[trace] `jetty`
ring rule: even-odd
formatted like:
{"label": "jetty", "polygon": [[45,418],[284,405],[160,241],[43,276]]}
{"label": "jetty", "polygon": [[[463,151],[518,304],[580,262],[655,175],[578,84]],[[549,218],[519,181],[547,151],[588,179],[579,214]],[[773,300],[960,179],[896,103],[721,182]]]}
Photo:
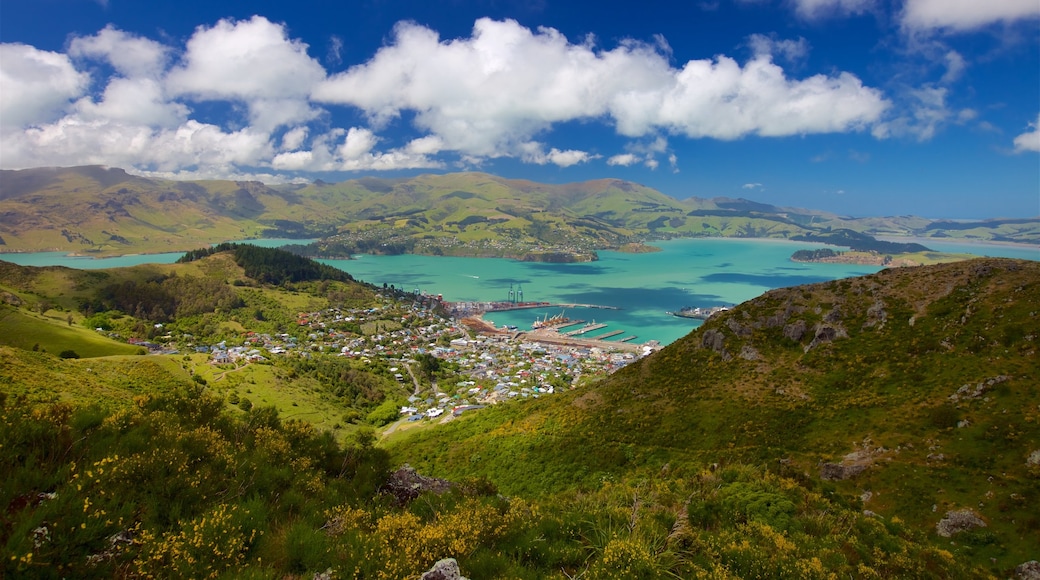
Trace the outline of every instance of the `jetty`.
{"label": "jetty", "polygon": [[559,329],[565,328],[585,323],[587,320],[575,320],[562,324],[556,325],[556,328]]}
{"label": "jetty", "polygon": [[623,333],[623,330],[615,330],[590,338],[593,340],[603,340]]}
{"label": "jetty", "polygon": [[582,335],[586,333],[604,328],[608,325],[603,323],[602,323],[594,324],[588,324],[579,329],[563,333],[567,336],[571,336]]}
{"label": "jetty", "polygon": [[638,337],[636,336],[638,335],[630,335],[617,340],[616,342],[622,343],[627,342],[633,340]]}

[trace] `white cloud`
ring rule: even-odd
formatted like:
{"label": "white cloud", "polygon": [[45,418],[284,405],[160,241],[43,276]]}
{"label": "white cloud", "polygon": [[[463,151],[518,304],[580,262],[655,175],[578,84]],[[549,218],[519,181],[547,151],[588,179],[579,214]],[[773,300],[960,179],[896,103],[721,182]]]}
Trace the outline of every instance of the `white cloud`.
{"label": "white cloud", "polygon": [[296,127],[288,131],[283,135],[281,149],[284,150],[290,151],[298,149],[302,146],[308,134],[308,127]]}
{"label": "white cloud", "polygon": [[1014,141],[1015,152],[1019,153],[1029,151],[1040,152],[1040,115],[1038,115],[1037,122],[1028,124],[1029,130],[1017,136]]}
{"label": "white cloud", "polygon": [[1000,22],[1009,23],[1020,20],[1035,19],[1040,17],[1040,3],[1035,0],[907,0],[901,18],[903,26],[913,29],[948,29],[958,31],[969,30]]}
{"label": "white cloud", "polygon": [[137,79],[113,78],[105,89],[100,102],[96,103],[91,98],[84,98],[76,103],[75,110],[86,120],[107,120],[118,123],[144,125],[162,128],[169,128],[177,126],[187,118],[190,110],[182,104],[168,101],[163,93],[162,88],[157,81],[149,78]]}
{"label": "white cloud", "polygon": [[857,14],[861,14],[873,11],[877,6],[877,0],[793,0],[796,12],[805,19],[816,19],[831,16]]}
{"label": "white cloud", "polygon": [[164,72],[168,57],[169,49],[161,44],[152,40],[132,35],[108,25],[96,34],[88,37],[77,37],[72,40],[69,47],[69,55],[75,58],[89,58],[102,59],[108,62],[124,77],[147,77],[156,78]]}
{"label": "white cloud", "polygon": [[923,141],[930,140],[953,115],[946,103],[947,88],[927,85],[920,88],[908,90],[905,97],[904,114],[875,125],[872,130],[874,136],[881,139],[892,137],[907,137]]}
{"label": "white cloud", "polygon": [[259,16],[244,21],[222,20],[211,28],[199,27],[188,42],[182,64],[167,74],[167,86],[172,95],[184,95],[201,100],[224,100],[241,101],[248,105],[251,124],[263,130],[272,130],[278,126],[311,120],[320,113],[309,105],[307,98],[312,88],[325,77],[324,67],[307,55],[307,45],[287,37],[284,27]]}
{"label": "white cloud", "polygon": [[743,189],[751,190],[756,189],[760,189],[764,186],[760,183],[747,183],[742,186]]}
{"label": "white cloud", "polygon": [[15,127],[45,123],[54,120],[71,101],[83,94],[89,84],[89,76],[76,70],[66,55],[37,49],[25,44],[0,44],[0,87],[0,122],[5,127]]}
{"label": "white cloud", "polygon": [[754,34],[749,37],[748,43],[755,55],[771,56],[774,57],[779,56],[790,62],[797,62],[802,60],[809,54],[809,44],[807,40],[801,37],[797,40],[777,40],[768,36],[760,34]]}
{"label": "white cloud", "polygon": [[618,154],[607,159],[607,164],[611,166],[622,166],[627,167],[640,162],[641,158],[631,153],[627,153],[623,154]]}
{"label": "white cloud", "polygon": [[327,79],[314,92],[315,100],[361,107],[376,128],[410,110],[418,127],[443,139],[444,148],[475,156],[523,155],[523,144],[558,122],[603,118],[612,120],[622,135],[638,137],[662,130],[697,137],[732,139],[751,134],[774,136],[859,130],[878,119],[887,104],[879,91],[864,86],[850,73],[793,80],[765,54],[756,55],[744,68],[728,57],[690,62],[675,70],[658,47],[628,40],[613,50],[598,51],[588,42],[574,45],[554,29],[541,28],[533,32],[513,21],[477,20],[471,37],[442,42],[434,31],[410,22],[397,25],[393,41],[379,50],[371,60]]}
{"label": "white cloud", "polygon": [[560,167],[568,167],[579,163],[583,163],[601,156],[578,150],[560,150],[556,148],[551,148],[547,154],[544,150],[544,145],[541,143],[531,141],[520,145],[521,152],[521,159],[526,162],[541,165],[554,164]]}
{"label": "white cloud", "polygon": [[946,67],[946,71],[940,81],[947,84],[954,82],[960,78],[967,66],[965,59],[956,50],[948,50],[943,57]]}

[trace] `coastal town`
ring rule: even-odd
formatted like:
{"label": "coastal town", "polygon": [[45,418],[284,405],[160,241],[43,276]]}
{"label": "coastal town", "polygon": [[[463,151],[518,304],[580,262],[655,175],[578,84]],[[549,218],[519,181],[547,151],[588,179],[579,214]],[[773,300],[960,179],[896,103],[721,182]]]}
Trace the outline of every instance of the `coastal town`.
{"label": "coastal town", "polygon": [[[131,341],[157,354],[206,353],[210,365],[223,370],[273,362],[277,357],[343,357],[356,362],[359,367],[385,373],[411,392],[399,409],[400,423],[426,420],[446,422],[464,413],[491,405],[555,394],[609,374],[661,347],[654,341],[642,344],[585,338],[562,330],[560,320],[529,330],[498,328],[480,318],[481,309],[505,308],[505,304],[443,304],[437,297],[421,296],[410,304],[386,298],[381,306],[369,308],[331,308],[320,311],[299,313],[294,327],[279,333],[244,332],[240,337],[201,345],[188,338],[165,334],[148,341]],[[431,356],[447,371],[435,374],[423,371]],[[465,317],[445,316],[444,311],[465,311]]]}

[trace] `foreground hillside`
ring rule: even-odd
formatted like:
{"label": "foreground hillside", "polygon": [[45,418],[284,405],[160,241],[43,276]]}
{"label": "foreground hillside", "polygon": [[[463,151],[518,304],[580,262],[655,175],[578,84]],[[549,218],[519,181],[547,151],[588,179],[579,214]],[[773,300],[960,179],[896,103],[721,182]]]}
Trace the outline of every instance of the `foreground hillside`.
{"label": "foreground hillside", "polygon": [[[336,357],[294,357],[220,369],[200,354],[62,359],[46,352],[0,346],[0,530],[0,577],[337,578],[416,578],[441,558],[452,557],[470,578],[1008,578],[1015,567],[1036,556],[1039,447],[1035,317],[1040,310],[1040,264],[1007,260],[979,260],[774,291],[710,320],[692,335],[602,381],[548,398],[497,405],[432,428],[395,432],[386,448],[375,446],[376,432],[360,424],[344,430],[323,418],[326,409],[352,410],[355,421],[385,397],[394,416],[394,383],[379,365]],[[95,272],[2,265],[0,285],[16,311],[88,308],[94,321],[174,335],[233,336],[314,332],[288,316],[297,309],[376,300],[374,290],[331,278],[280,251],[230,246],[191,252],[185,264]],[[378,308],[399,322],[408,314],[383,297]],[[444,481],[392,468],[405,460]],[[385,334],[389,319],[374,324],[371,332]]]}
{"label": "foreground hillside", "polygon": [[[459,173],[395,179],[362,178],[336,183],[286,184],[272,185],[243,181],[176,181],[135,176],[117,168],[88,166],[0,171],[0,251],[69,251],[97,255],[187,250],[203,243],[262,237],[324,238],[320,245],[298,250],[309,255],[344,256],[354,253],[416,253],[438,255],[495,256],[537,261],[581,261],[595,259],[595,249],[648,250],[643,241],[673,237],[765,237],[832,236],[832,231],[852,231],[873,235],[913,236],[1040,243],[1040,219],[997,220],[969,223],[940,222],[910,217],[854,219],[818,211],[779,207],[741,199],[676,199],[638,184],[612,178],[557,185],[497,177],[482,173]],[[914,251],[894,246],[880,253]]]}
{"label": "foreground hillside", "polygon": [[[1035,507],[1040,494],[1040,368],[1036,365],[1040,307],[1040,263],[1006,260],[978,260],[938,266],[883,271],[871,276],[773,291],[711,319],[696,332],[593,387],[570,393],[565,400],[536,401],[455,421],[443,429],[396,441],[391,449],[395,457],[441,476],[483,475],[507,491],[536,497],[571,489],[588,489],[634,476],[689,478],[706,466],[755,465],[876,514],[877,521],[909,527],[961,559],[988,566],[995,574],[1038,556],[1040,525]],[[937,526],[947,513],[964,510],[987,525],[950,540],[937,534]],[[710,530],[717,512],[700,523]]]}

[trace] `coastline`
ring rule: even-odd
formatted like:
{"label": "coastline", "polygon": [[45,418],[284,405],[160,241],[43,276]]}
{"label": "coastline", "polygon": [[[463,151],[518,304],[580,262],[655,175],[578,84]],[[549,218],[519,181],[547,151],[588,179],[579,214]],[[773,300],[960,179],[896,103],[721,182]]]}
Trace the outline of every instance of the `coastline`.
{"label": "coastline", "polygon": [[926,246],[928,243],[953,244],[975,246],[987,246],[1008,247],[1024,249],[1035,249],[1040,250],[1040,244],[1036,244],[1025,242],[982,240],[966,238],[945,238],[906,236],[875,236],[876,239],[882,241],[919,243]]}

